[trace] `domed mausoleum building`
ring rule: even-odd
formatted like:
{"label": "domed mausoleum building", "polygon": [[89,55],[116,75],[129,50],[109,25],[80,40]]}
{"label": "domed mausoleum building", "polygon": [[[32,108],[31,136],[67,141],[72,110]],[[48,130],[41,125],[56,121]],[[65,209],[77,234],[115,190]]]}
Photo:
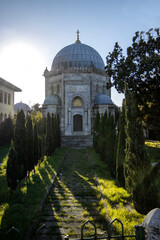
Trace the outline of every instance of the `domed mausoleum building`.
{"label": "domed mausoleum building", "polygon": [[65,47],[59,51],[53,60],[50,72],[46,69],[44,72],[45,82],[45,98],[42,109],[42,113],[46,116],[48,112],[60,115],[61,125],[62,146],[76,145],[83,146],[92,146],[93,141],[92,137],[94,120],[98,110],[100,114],[104,114],[107,111],[114,115],[115,113],[115,106],[111,99],[111,91],[105,88],[109,79],[105,72],[105,68],[103,60],[97,51],[91,47],[80,42],[79,37],[79,33],[77,30],[77,40],[75,43]]}
{"label": "domed mausoleum building", "polygon": [[20,110],[24,110],[23,111],[26,117],[27,115],[27,113],[31,110],[29,106],[21,101],[21,102],[15,104],[14,106],[14,110],[15,114],[19,112]]}

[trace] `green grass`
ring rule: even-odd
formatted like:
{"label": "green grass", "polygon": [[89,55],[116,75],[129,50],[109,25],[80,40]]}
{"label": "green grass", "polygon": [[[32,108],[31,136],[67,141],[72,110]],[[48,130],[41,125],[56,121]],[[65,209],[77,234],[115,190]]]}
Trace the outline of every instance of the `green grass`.
{"label": "green grass", "polygon": [[156,162],[160,162],[160,142],[156,141],[146,141],[145,143],[147,152],[150,159],[152,163]]}
{"label": "green grass", "polygon": [[[148,155],[151,162],[152,163],[160,162],[160,142],[158,141],[146,141],[145,144]],[[159,190],[160,188],[160,174],[159,177],[157,179],[157,184]]]}
{"label": "green grass", "polygon": [[[107,217],[106,214],[106,208],[104,207],[104,203],[107,207],[108,213],[111,220],[115,218],[119,219],[123,224],[124,228],[124,233],[127,234],[135,234],[134,227],[137,224],[141,224],[144,218],[144,215],[140,214],[134,209],[133,204],[131,197],[124,188],[121,188],[116,185],[116,181],[112,178],[111,177],[104,162],[102,162],[99,155],[95,153],[92,149],[89,149],[89,153],[92,160],[92,169],[94,169],[96,173],[98,182],[99,182],[103,197],[103,201],[102,198],[99,203],[99,211],[102,216]],[[121,225],[119,224],[115,224],[115,228],[118,233],[121,233]]]}
{"label": "green grass", "polygon": [[5,158],[6,158],[9,152],[9,150],[10,146],[8,145],[4,145],[6,146],[0,146],[0,164],[3,163],[4,159]]}
{"label": "green grass", "polygon": [[[104,219],[111,219],[118,218],[123,223],[125,235],[134,233],[134,225],[142,223],[144,216],[135,211],[130,195],[124,189],[117,186],[115,180],[110,175],[104,162],[101,161],[99,156],[92,149],[88,149],[90,160],[86,161],[87,157],[85,154],[84,157],[78,156],[78,150],[70,150],[70,158],[76,158],[75,164],[80,171],[75,171],[75,177],[82,183],[84,192],[74,192],[76,197],[80,194],[86,196],[89,187],[91,188],[88,194],[94,196],[96,195],[99,201],[99,204],[93,203],[93,207],[90,203],[90,207],[82,202],[81,203],[86,207],[83,213],[83,217],[86,216],[93,221],[92,216],[88,216],[91,209],[90,208],[96,208],[98,212],[97,219],[101,218],[103,224]],[[32,220],[33,220],[47,189],[51,182],[51,180],[56,172],[66,149],[61,148],[57,150],[52,158],[45,158],[45,161],[41,165],[36,167],[36,173],[32,172],[29,180],[23,180],[20,190],[18,190],[11,196],[7,187],[5,174],[6,168],[7,156],[3,161],[3,168],[0,175],[0,187],[3,187],[3,191],[0,194],[1,205],[0,208],[0,225],[1,223],[0,232],[0,239],[9,228],[13,226],[19,229],[22,233],[24,235],[28,228]],[[59,183],[63,189],[65,194],[69,193],[65,184],[58,179]],[[97,190],[96,178],[99,182],[102,193],[103,199],[100,198],[101,194]],[[61,211],[58,221],[60,221],[66,214],[65,212]],[[116,224],[116,231],[120,233],[121,232],[121,228],[120,224]],[[68,177],[69,175],[69,171],[73,171],[70,166],[68,169]],[[106,214],[106,210],[104,203],[107,207],[107,216]],[[70,234],[74,235],[71,228]],[[50,197],[47,202],[51,202]],[[61,198],[59,195],[59,201]],[[94,172],[96,174],[95,178]],[[67,180],[69,180],[69,176]]]}
{"label": "green grass", "polygon": [[0,192],[0,239],[3,239],[3,234],[7,231],[13,226],[19,229],[23,236],[24,235],[40,206],[41,201],[42,201],[49,186],[60,165],[62,159],[66,150],[66,149],[62,148],[56,150],[52,157],[45,157],[44,161],[39,166],[37,165],[35,169],[35,174],[33,170],[30,175],[30,179],[26,179],[22,181],[20,189],[18,189],[11,195],[6,182],[6,170],[7,156],[3,161],[3,169],[1,166],[0,181],[0,187],[2,188]]}

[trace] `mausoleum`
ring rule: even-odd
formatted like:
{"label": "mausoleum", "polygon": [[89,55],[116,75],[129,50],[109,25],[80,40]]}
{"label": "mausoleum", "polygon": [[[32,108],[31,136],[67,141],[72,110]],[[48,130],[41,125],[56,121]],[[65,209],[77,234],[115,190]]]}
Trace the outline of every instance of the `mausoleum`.
{"label": "mausoleum", "polygon": [[44,72],[45,82],[45,99],[42,108],[42,113],[46,116],[48,112],[60,115],[61,136],[62,146],[75,145],[79,140],[79,145],[92,146],[92,138],[94,119],[98,110],[100,114],[104,114],[107,111],[114,115],[115,113],[115,106],[111,99],[111,91],[105,87],[109,79],[105,72],[105,67],[102,58],[94,48],[82,43],[79,39],[79,31],[77,31],[77,38],[76,42],[61,49],[54,58],[52,64],[50,72],[46,67]]}

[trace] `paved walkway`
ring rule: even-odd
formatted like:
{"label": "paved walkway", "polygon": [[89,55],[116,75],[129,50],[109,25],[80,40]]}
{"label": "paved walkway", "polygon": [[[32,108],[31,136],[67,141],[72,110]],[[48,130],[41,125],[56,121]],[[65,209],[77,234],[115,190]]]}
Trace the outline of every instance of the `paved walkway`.
{"label": "paved walkway", "polygon": [[[92,166],[91,161],[88,155],[87,149],[73,149],[69,151],[67,156],[64,161],[58,176],[53,185],[42,212],[36,226],[42,226],[43,223],[47,228],[42,229],[38,237],[38,240],[42,239],[46,240],[50,239],[48,233],[50,228],[52,235],[52,239],[61,239],[65,237],[63,236],[69,235],[70,238],[80,238],[81,234],[81,226],[88,220],[93,221],[97,228],[98,236],[102,236],[106,235],[106,229],[107,223],[103,216],[101,215],[100,211],[102,206],[101,195],[97,189],[97,182],[91,167]],[[85,226],[85,236],[90,236],[94,234],[93,226],[90,223]]]}

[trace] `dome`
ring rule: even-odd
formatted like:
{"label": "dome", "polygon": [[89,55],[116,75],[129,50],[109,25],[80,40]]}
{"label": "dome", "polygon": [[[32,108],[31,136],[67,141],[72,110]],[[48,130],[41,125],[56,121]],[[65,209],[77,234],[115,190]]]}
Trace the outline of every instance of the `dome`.
{"label": "dome", "polygon": [[18,102],[20,103],[16,103],[14,106],[14,109],[15,113],[16,113],[21,110],[25,111],[23,112],[30,111],[31,110],[29,106],[26,104],[22,102]]}
{"label": "dome", "polygon": [[59,96],[55,94],[51,95],[47,97],[46,98],[44,101],[44,105],[61,105],[61,100]]}
{"label": "dome", "polygon": [[108,105],[112,104],[113,105],[114,104],[111,99],[110,97],[105,94],[100,94],[96,95],[94,102],[94,104],[101,105],[106,104],[104,105]]}
{"label": "dome", "polygon": [[67,46],[60,50],[55,57],[52,63],[52,67],[51,68],[53,71],[58,70],[65,70],[71,68],[83,68],[88,68],[92,67],[98,70],[104,71],[105,65],[104,67],[104,63],[101,57],[97,51],[91,47],[87,45],[83,44],[79,41],[75,43]]}

